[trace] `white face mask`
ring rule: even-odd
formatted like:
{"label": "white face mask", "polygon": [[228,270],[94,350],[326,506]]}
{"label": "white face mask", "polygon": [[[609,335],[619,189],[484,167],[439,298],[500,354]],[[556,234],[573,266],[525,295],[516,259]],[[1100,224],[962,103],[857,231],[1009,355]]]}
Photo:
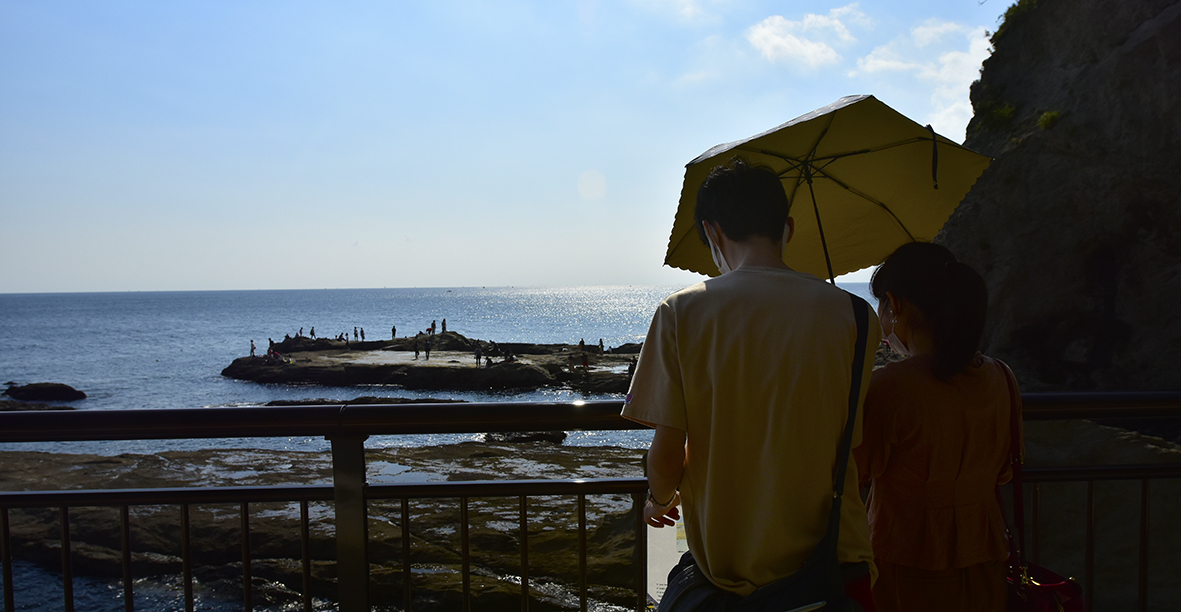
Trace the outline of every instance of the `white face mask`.
{"label": "white face mask", "polygon": [[908,357],[912,354],[905,344],[896,335],[892,330],[891,333],[887,336],[886,341],[892,351],[903,357]]}
{"label": "white face mask", "polygon": [[714,263],[722,275],[731,271],[731,269],[726,261],[724,256],[717,245],[712,236],[709,226],[706,226],[706,236]]}

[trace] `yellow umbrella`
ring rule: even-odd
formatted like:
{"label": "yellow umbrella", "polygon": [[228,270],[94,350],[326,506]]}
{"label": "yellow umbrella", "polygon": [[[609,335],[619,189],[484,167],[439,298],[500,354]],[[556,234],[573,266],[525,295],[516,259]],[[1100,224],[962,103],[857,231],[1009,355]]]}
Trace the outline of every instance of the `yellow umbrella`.
{"label": "yellow umbrella", "polygon": [[751,138],[713,147],[687,164],[682,192],[665,261],[666,265],[713,276],[719,273],[706,246],[699,239],[694,220],[697,191],[710,170],[740,155],[753,164],[767,166],[779,174],[795,220],[795,235],[783,251],[783,261],[793,269],[829,278],[878,264],[904,242],[932,239],[992,159],[972,151],[901,115],[872,96],[849,96]]}

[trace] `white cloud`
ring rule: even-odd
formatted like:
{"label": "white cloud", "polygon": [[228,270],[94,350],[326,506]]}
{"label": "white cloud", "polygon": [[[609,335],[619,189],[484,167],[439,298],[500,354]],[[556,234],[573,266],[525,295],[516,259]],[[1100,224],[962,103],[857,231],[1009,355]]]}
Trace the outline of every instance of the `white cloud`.
{"label": "white cloud", "polygon": [[929,121],[939,133],[947,135],[962,134],[972,115],[969,93],[971,83],[978,78],[980,67],[989,54],[989,44],[984,27],[972,29],[953,23],[929,21],[911,30],[909,35],[875,48],[867,55],[857,60],[857,67],[849,73],[850,77],[891,74],[889,78],[897,80],[902,75],[909,74],[931,92]]}
{"label": "white cloud", "polygon": [[941,40],[945,34],[961,32],[963,27],[951,22],[941,22],[934,20],[929,20],[923,25],[912,30],[912,39],[917,47],[922,48]]}
{"label": "white cloud", "polygon": [[827,15],[807,14],[801,20],[793,21],[778,15],[769,17],[749,29],[746,34],[746,39],[770,61],[804,65],[811,68],[834,64],[841,60],[841,56],[834,46],[846,45],[856,41],[846,24],[850,22],[863,26],[868,24],[868,20],[855,3],[831,10]]}

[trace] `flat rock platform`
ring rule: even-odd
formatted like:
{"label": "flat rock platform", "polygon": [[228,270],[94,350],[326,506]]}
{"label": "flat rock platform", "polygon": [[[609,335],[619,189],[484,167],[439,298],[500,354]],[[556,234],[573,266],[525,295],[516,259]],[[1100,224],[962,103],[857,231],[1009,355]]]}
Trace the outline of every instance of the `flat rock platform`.
{"label": "flat rock platform", "polygon": [[[625,393],[630,382],[629,367],[639,351],[639,345],[632,344],[601,351],[597,345],[498,343],[467,338],[455,332],[382,341],[355,342],[299,337],[286,339],[273,345],[273,352],[260,356],[237,358],[221,372],[223,376],[262,383],[313,384],[328,386],[348,386],[374,384],[395,385],[412,390],[487,390],[562,387],[593,393]],[[428,359],[425,348],[428,340],[432,346]],[[478,366],[475,355],[478,348],[481,356]]]}

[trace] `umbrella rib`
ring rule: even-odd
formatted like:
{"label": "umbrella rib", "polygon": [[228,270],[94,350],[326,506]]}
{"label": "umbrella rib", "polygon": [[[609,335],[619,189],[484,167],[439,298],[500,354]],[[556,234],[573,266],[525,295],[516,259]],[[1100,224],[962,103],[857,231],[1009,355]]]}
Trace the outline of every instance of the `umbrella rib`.
{"label": "umbrella rib", "polygon": [[[917,240],[905,225],[885,203],[875,199],[867,194],[853,188],[839,179],[824,171],[823,167],[812,166],[813,176],[827,179],[853,194],[878,206],[894,219],[898,225],[907,235],[911,241]],[[785,161],[792,167],[788,170],[803,170],[805,165],[811,165],[789,158],[779,157]],[[804,175],[801,171],[795,178],[797,189],[804,180]],[[785,171],[778,175],[782,178],[790,176],[790,172]]]}

